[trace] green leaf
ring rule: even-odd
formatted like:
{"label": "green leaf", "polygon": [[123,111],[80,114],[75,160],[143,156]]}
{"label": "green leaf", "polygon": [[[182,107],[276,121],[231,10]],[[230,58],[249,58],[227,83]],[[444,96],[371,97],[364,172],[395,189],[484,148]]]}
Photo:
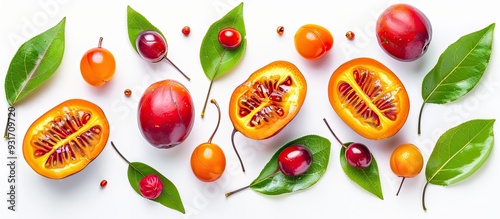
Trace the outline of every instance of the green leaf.
{"label": "green leaf", "polygon": [[5,92],[8,103],[12,106],[24,98],[38,87],[44,82],[49,79],[61,64],[65,47],[65,24],[66,18],[64,17],[57,25],[34,37],[22,44],[11,61],[5,80]]}
{"label": "green leaf", "polygon": [[[329,140],[323,137],[315,135],[307,135],[292,141],[286,144],[277,151],[266,165],[259,175],[251,184],[250,188],[260,193],[268,195],[278,195],[306,189],[314,185],[325,173],[329,162],[330,154],[330,148],[331,144]],[[313,162],[309,168],[305,173],[295,177],[290,177],[286,176],[279,171],[275,174],[278,169],[278,157],[280,152],[287,147],[295,144],[300,144],[310,149],[313,158]]]}
{"label": "green leaf", "polygon": [[141,14],[129,6],[127,6],[127,22],[128,34],[130,42],[136,52],[137,52],[136,43],[136,39],[138,35],[142,32],[146,30],[150,30],[155,31],[162,35],[165,41],[166,42],[168,42],[166,38],[160,30],[150,22]]}
{"label": "green leaf", "polygon": [[428,160],[426,167],[426,177],[428,182],[432,184],[446,186],[459,182],[467,178],[479,169],[488,158],[493,148],[494,142],[493,129],[494,119],[490,120],[470,120],[446,131],[438,140]]}
{"label": "green leaf", "polygon": [[440,56],[437,63],[424,78],[422,84],[422,93],[423,103],[420,112],[418,126],[418,132],[420,135],[420,121],[423,108],[426,103],[445,104],[457,100],[472,90],[482,77],[488,65],[490,59],[492,47],[495,22],[478,31],[463,36],[447,48]]}
{"label": "green leaf", "polygon": [[479,169],[485,162],[488,158],[493,148],[494,144],[493,126],[495,119],[485,120],[476,119],[468,121],[446,131],[438,140],[426,164],[426,178],[427,182],[424,187],[422,199],[423,208],[426,210],[424,199],[427,186],[430,184],[445,186],[454,184],[464,180],[469,177]]}
{"label": "green leaf", "polygon": [[[207,95],[201,114],[203,118],[205,110],[209,97],[213,82],[216,78],[226,73],[238,63],[242,57],[246,49],[247,40],[246,39],[246,33],[243,16],[243,2],[242,2],[220,19],[215,22],[210,26],[203,39],[200,49],[200,60],[204,73],[211,82],[208,89]],[[218,41],[218,32],[227,27],[232,27],[239,31],[242,38],[241,44],[237,48],[229,49],[224,48]]]}
{"label": "green leaf", "polygon": [[[246,32],[243,17],[243,2],[230,11],[224,16],[210,26],[203,39],[200,50],[200,61],[205,74],[209,80],[213,80],[227,72],[234,66],[235,66],[242,57],[246,48]],[[242,37],[242,42],[236,49],[226,49],[219,44],[218,39],[218,35],[219,31],[227,27],[233,27],[239,31]]]}
{"label": "green leaf", "polygon": [[[364,189],[373,194],[379,198],[383,200],[383,194],[381,186],[379,174],[378,167],[377,163],[375,159],[372,154],[372,159],[371,164],[367,168],[361,169],[355,168],[348,164],[345,157],[345,147],[341,147],[340,156],[340,163],[342,168],[346,174],[352,181],[356,183]],[[346,146],[348,146],[352,143],[345,143]]]}
{"label": "green leaf", "polygon": [[164,186],[163,190],[159,197],[152,200],[172,209],[176,210],[184,214],[185,210],[181,199],[178,191],[174,184],[160,173],[151,167],[143,163],[137,162],[130,162],[128,169],[128,177],[130,184],[137,193],[142,196],[139,190],[139,181],[144,177],[150,174],[154,174],[158,176],[161,180]]}

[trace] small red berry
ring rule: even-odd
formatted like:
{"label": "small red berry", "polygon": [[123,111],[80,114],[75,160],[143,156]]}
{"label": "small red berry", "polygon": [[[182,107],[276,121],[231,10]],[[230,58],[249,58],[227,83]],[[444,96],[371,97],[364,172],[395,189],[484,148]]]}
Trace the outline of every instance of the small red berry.
{"label": "small red berry", "polygon": [[182,33],[186,36],[188,36],[190,33],[190,27],[188,26],[184,26],[182,30]]}
{"label": "small red berry", "polygon": [[242,40],[241,34],[240,33],[237,29],[230,27],[221,30],[218,35],[218,40],[221,45],[225,48],[228,49],[232,49],[236,48],[241,44]]}
{"label": "small red berry", "polygon": [[163,190],[163,184],[161,180],[158,176],[154,174],[150,174],[142,178],[139,182],[139,189],[142,196],[148,199],[154,199],[158,198]]}
{"label": "small red berry", "polygon": [[107,180],[103,180],[100,182],[100,185],[103,189],[107,184]]}

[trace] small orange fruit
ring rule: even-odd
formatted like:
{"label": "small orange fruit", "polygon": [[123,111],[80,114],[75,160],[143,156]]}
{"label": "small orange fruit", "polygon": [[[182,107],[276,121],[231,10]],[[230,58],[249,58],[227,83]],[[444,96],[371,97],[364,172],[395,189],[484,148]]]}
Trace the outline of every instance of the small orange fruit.
{"label": "small orange fruit", "polygon": [[395,149],[392,154],[390,158],[390,166],[393,173],[400,177],[404,177],[402,181],[397,193],[398,195],[400,190],[405,178],[411,178],[417,176],[421,171],[423,167],[424,161],[423,157],[419,149],[415,145],[411,144],[402,144]]}

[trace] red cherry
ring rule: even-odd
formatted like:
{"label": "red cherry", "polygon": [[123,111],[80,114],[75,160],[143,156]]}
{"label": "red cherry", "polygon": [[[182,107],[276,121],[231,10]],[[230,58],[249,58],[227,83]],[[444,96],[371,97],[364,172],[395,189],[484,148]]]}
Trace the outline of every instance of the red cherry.
{"label": "red cherry", "polygon": [[282,173],[287,176],[296,176],[302,174],[307,171],[312,163],[312,154],[308,148],[302,145],[293,145],[286,148],[279,154],[278,158],[278,162],[279,168]]}
{"label": "red cherry", "polygon": [[356,168],[361,169],[369,167],[371,163],[372,157],[371,153],[368,148],[364,144],[360,143],[353,143],[348,146],[344,145],[344,144],[336,135],[331,128],[326,119],[323,119],[328,128],[337,141],[345,148],[345,158],[348,164],[353,167]]}
{"label": "red cherry", "polygon": [[158,198],[163,190],[163,184],[158,176],[154,174],[150,174],[150,175],[143,177],[139,182],[139,189],[142,196],[148,199],[154,199]]}
{"label": "red cherry", "polygon": [[150,62],[155,63],[160,61],[165,58],[166,54],[167,54],[168,48],[167,44],[165,40],[158,32],[154,31],[147,30],[140,33],[136,40],[136,47],[139,54],[142,58]]}
{"label": "red cherry", "polygon": [[369,150],[364,144],[358,143],[354,143],[350,145],[349,145],[345,151],[345,156],[346,160],[351,166],[356,168],[361,169],[368,167],[371,163],[372,158],[371,154]]}
{"label": "red cherry", "polygon": [[224,48],[229,49],[233,49],[237,47],[241,44],[242,38],[240,33],[237,29],[230,27],[221,30],[218,35],[218,40],[219,42]]}
{"label": "red cherry", "polygon": [[168,50],[168,45],[166,41],[161,34],[155,31],[147,30],[142,32],[137,36],[136,41],[136,45],[137,51],[142,58],[147,61],[154,63],[160,62],[161,60],[165,60],[169,62],[188,80],[190,80],[190,78],[174,64],[171,60],[166,57]]}
{"label": "red cherry", "polygon": [[[312,164],[312,154],[310,150],[306,147],[302,145],[296,144],[297,145],[292,145],[282,150],[278,156],[278,169],[272,173],[263,178],[266,179],[272,177],[281,172],[286,176],[293,177],[298,176],[304,173],[309,169]],[[226,197],[249,188],[255,184],[250,184],[250,185],[234,190],[225,194]]]}

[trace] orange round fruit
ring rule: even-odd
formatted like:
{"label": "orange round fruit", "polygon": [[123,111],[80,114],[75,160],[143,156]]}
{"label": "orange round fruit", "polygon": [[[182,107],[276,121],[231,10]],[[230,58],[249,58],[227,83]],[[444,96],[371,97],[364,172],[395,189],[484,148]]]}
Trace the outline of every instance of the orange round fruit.
{"label": "orange round fruit", "polygon": [[397,176],[409,178],[414,177],[420,173],[423,167],[424,162],[423,157],[419,149],[415,145],[411,144],[402,144],[395,149],[391,155],[390,160],[390,165],[391,169]]}
{"label": "orange round fruit", "polygon": [[115,59],[113,55],[110,51],[106,49],[101,46],[102,42],[102,37],[100,39],[98,47],[90,49],[85,53],[81,59],[80,66],[81,75],[87,83],[93,86],[100,86],[104,84],[110,80],[114,76],[116,68],[116,63]]}
{"label": "orange round fruit", "polygon": [[195,148],[192,154],[190,162],[192,170],[195,176],[200,180],[206,182],[211,182],[216,180],[221,177],[225,169],[226,165],[226,160],[225,155],[222,149],[218,145],[211,143],[203,143]]}
{"label": "orange round fruit", "polygon": [[306,24],[299,28],[296,33],[294,37],[294,41],[295,47],[298,53],[303,57],[309,60],[313,60],[321,58],[325,54],[330,51],[334,44],[334,40],[332,35],[329,30],[322,26],[314,24]]}

